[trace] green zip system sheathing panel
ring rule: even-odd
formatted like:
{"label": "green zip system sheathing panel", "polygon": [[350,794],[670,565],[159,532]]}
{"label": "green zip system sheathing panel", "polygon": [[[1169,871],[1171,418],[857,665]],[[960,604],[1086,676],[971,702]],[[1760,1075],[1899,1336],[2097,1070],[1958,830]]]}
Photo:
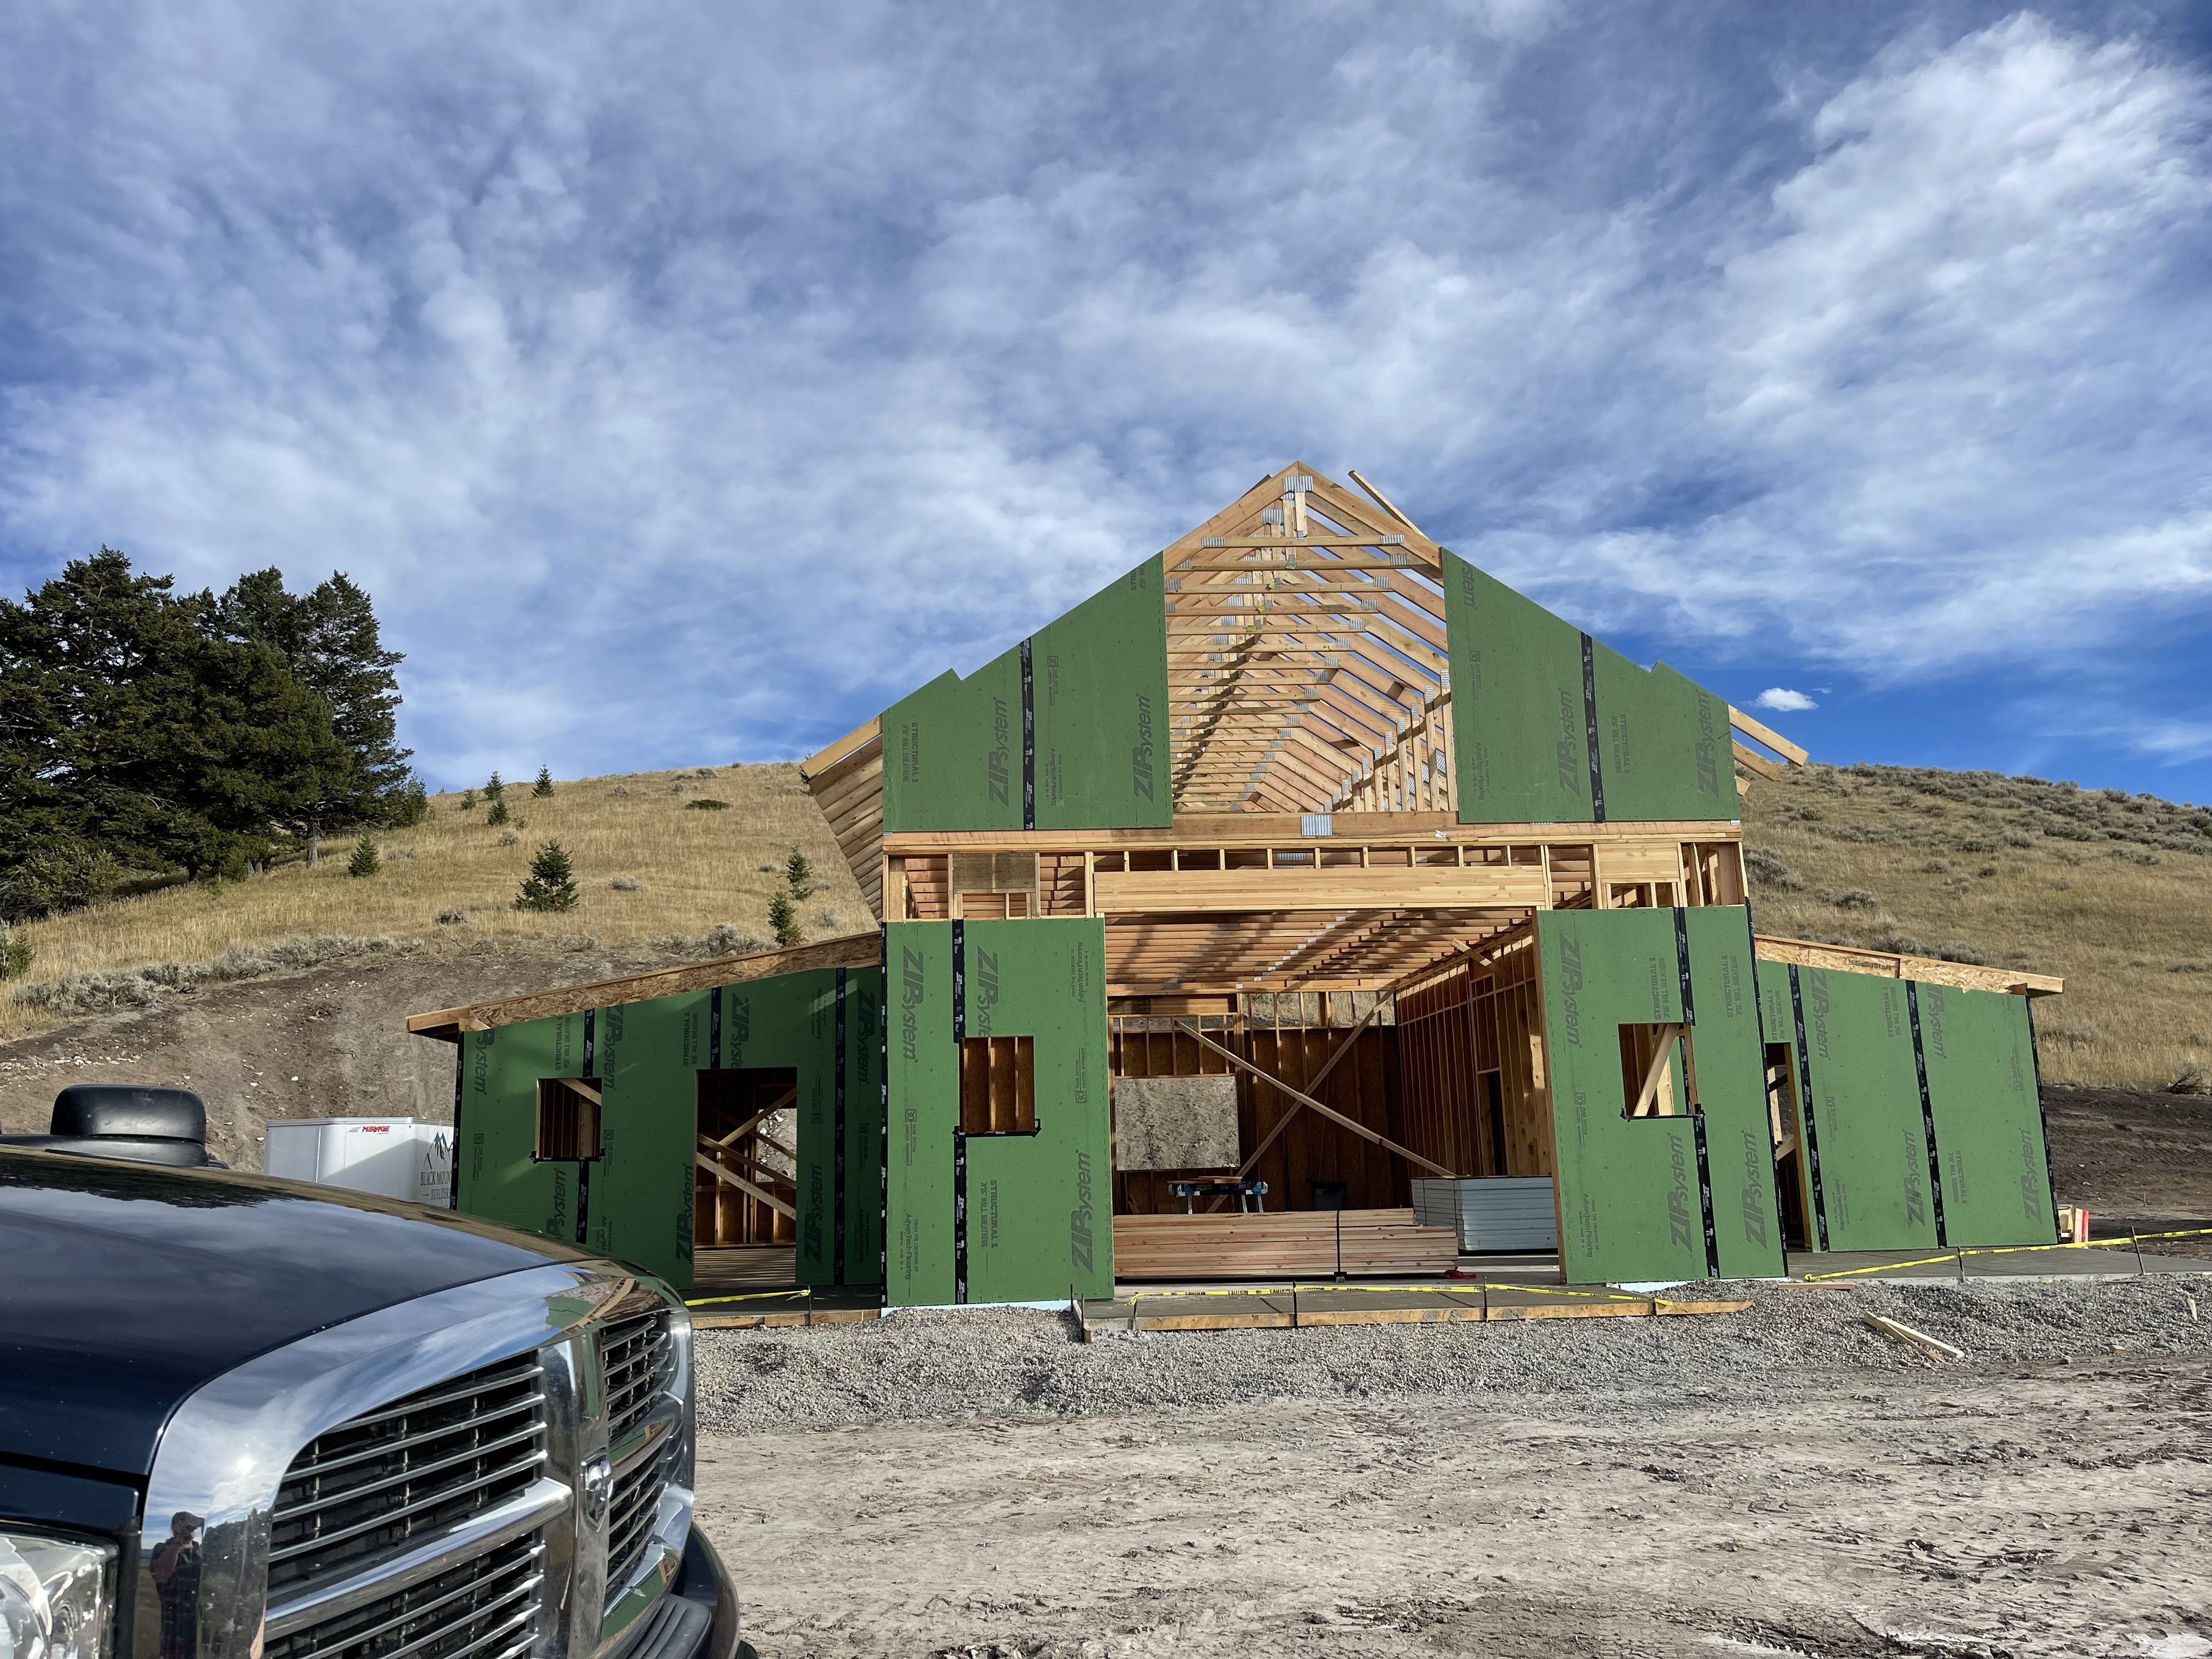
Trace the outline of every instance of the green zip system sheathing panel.
{"label": "green zip system sheathing panel", "polygon": [[883,1137],[883,1033],[879,1021],[884,1002],[884,976],[880,969],[846,969],[845,1170],[845,1268],[842,1284],[878,1285],[882,1277]]}
{"label": "green zip system sheathing panel", "polygon": [[1727,704],[1662,663],[1647,672],[1609,647],[1591,642],[1593,697],[1599,719],[1602,789],[1607,819],[1617,822],[1732,819],[1738,815]]}
{"label": "green zip system sheathing panel", "polygon": [[2056,1243],[2056,1218],[2026,997],[1923,984],[1916,988],[1920,1033],[1942,1177],[1942,1194],[1948,1243],[1971,1247]]}
{"label": "green zip system sheathing panel", "polygon": [[1157,556],[965,679],[948,672],[884,713],[884,825],[887,831],[1168,827],[1173,814],[1165,775],[1166,641],[1161,559]]}
{"label": "green zip system sheathing panel", "polygon": [[967,1136],[967,1301],[983,1303],[1037,1300],[1060,1296],[1110,1297],[1112,1289],[1106,1010],[1103,984],[1103,923],[1090,920],[983,921],[964,925],[966,1036],[1029,1036],[1035,1040],[1036,1131],[1032,1134]]}
{"label": "green zip system sheathing panel", "polygon": [[884,1291],[886,1306],[944,1305],[955,1302],[953,1135],[959,1121],[957,1054],[952,1043],[951,930],[948,923],[893,923],[886,927],[886,1001],[897,1010],[888,1020],[887,1124],[884,1183]]}
{"label": "green zip system sheathing panel", "polygon": [[[1569,1282],[1640,1282],[1708,1276],[1772,1277],[1784,1271],[1772,1177],[1749,930],[1741,908],[1539,912],[1562,1261]],[[1632,1100],[1621,1060],[1620,1026],[1683,1023],[1686,975],[1699,1114],[1628,1119]],[[1689,1104],[1679,1048],[1671,1070],[1676,1102]]]}
{"label": "green zip system sheathing panel", "polygon": [[1645,671],[1447,550],[1443,559],[1459,817],[1462,823],[1732,820],[1738,815],[1726,703],[1662,664]]}
{"label": "green zip system sheathing panel", "polygon": [[1751,927],[1743,907],[1699,907],[1676,911],[1684,932],[1692,981],[1694,1048],[1701,1107],[1705,1119],[1718,1262],[1724,1277],[1759,1277],[1786,1272],[1765,1095],[1760,1012],[1757,1001]]}
{"label": "green zip system sheathing panel", "polygon": [[1930,1192],[1927,1136],[1914,1055],[1905,981],[1802,966],[1796,969],[1796,1005],[1802,1012],[1806,1043],[1799,1057],[1801,1082],[1809,1070],[1809,1102],[1818,1148],[1820,1206],[1826,1224],[1826,1248],[1833,1251],[1932,1247],[1939,1243]]}
{"label": "green zip system sheathing panel", "polygon": [[[823,969],[751,981],[724,988],[720,1061],[722,1070],[793,1069],[796,1072],[797,1235],[795,1277],[800,1285],[823,1286],[836,1284],[834,1123],[836,971]],[[872,1266],[859,1282],[872,1282]]]}
{"label": "green zip system sheathing panel", "polygon": [[[890,1116],[886,1180],[886,1302],[890,1305],[1000,1303],[1112,1294],[1103,921],[1073,920],[893,924],[887,931],[891,994],[898,1008],[890,1035]],[[957,1032],[969,1037],[1026,1036],[1033,1039],[1036,1131],[1019,1134],[960,1134]]]}
{"label": "green zip system sheathing panel", "polygon": [[1462,823],[1592,822],[1580,635],[1571,626],[1448,550],[1443,556],[1456,787]]}
{"label": "green zip system sheathing panel", "polygon": [[538,1082],[543,1077],[580,1077],[585,1014],[577,1013],[463,1034],[465,1073],[463,1082],[459,1132],[465,1143],[458,1149],[456,1208],[484,1219],[574,1243],[577,1169],[574,1164],[535,1164]]}
{"label": "green zip system sheathing panel", "polygon": [[709,993],[699,992],[605,1008],[595,1015],[595,1069],[603,1080],[601,1119],[602,1158],[591,1170],[586,1247],[644,1268],[682,1288],[691,1284],[698,1072],[708,1065]]}
{"label": "green zip system sheathing panel", "polygon": [[1169,826],[1173,819],[1166,766],[1167,656],[1161,561],[1157,555],[1069,613],[1040,630],[1031,642],[1036,739],[1034,793],[1036,827],[1044,830]]}

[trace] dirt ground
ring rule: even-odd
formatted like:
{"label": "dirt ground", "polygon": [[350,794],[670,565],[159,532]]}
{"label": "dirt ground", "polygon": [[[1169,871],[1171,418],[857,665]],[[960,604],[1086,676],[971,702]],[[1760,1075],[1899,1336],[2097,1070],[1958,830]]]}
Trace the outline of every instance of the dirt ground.
{"label": "dirt ground", "polygon": [[2145,1220],[2212,1218],[2212,1097],[2137,1093],[2125,1091],[2046,1085],[2042,1091],[2056,1185],[2063,1202],[2085,1205],[2091,1210],[2093,1225],[2107,1218]]}
{"label": "dirt ground", "polygon": [[835,1655],[1476,1654],[1557,1659],[1582,1655],[2120,1655],[2183,1659],[2212,1653],[2212,1368],[2202,1358],[2095,1361],[1898,1376],[1838,1373],[1830,1394],[1759,1408],[1652,1393],[1641,1413],[1518,1415],[1510,1400],[1418,1409],[1312,1401],[1231,1411],[890,1425],[702,1439],[700,1515],[742,1585],[747,1633],[767,1659]]}

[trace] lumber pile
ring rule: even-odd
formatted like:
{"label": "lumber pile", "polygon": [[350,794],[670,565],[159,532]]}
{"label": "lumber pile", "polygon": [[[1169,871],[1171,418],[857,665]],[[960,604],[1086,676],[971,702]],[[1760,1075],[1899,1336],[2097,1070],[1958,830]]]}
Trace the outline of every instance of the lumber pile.
{"label": "lumber pile", "polygon": [[1126,1280],[1307,1277],[1332,1274],[1338,1269],[1340,1226],[1342,1271],[1353,1275],[1443,1273],[1455,1266],[1459,1245],[1453,1228],[1420,1225],[1411,1208],[1333,1212],[1128,1215],[1113,1218],[1115,1276]]}

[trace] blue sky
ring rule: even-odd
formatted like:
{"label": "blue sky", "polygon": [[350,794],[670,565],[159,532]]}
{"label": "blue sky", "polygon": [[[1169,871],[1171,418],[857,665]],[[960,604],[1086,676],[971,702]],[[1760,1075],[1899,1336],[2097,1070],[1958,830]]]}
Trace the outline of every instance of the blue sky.
{"label": "blue sky", "polygon": [[1507,0],[1416,6],[217,5],[14,4],[0,43],[0,581],[19,590],[106,542],[196,586],[276,562],[300,585],[340,568],[370,587],[406,664],[404,733],[434,783],[802,755],[948,665],[967,671],[1292,459],[1376,479],[1433,536],[1641,659],[1660,657],[1743,705],[1777,688],[1817,705],[1770,716],[1824,758],[1992,767],[2205,801],[2212,782],[2212,13],[2202,5],[1652,5]]}

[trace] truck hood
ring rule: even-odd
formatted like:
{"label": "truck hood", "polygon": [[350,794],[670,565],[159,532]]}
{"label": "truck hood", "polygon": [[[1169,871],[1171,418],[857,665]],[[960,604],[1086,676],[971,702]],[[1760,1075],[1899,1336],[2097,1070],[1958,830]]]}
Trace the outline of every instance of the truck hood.
{"label": "truck hood", "polygon": [[28,1459],[143,1477],[171,1410],[201,1385],[262,1352],[424,1293],[583,1256],[585,1252],[467,1217],[349,1192],[258,1176],[123,1163],[61,1152],[0,1149],[0,1460]]}

